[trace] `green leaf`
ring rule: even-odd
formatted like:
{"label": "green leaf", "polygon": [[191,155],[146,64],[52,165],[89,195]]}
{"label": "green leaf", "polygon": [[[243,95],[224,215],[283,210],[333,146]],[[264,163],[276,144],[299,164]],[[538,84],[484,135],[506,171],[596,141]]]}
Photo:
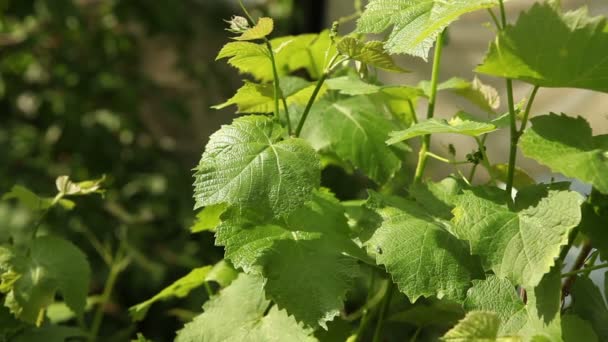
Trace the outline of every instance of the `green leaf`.
{"label": "green leaf", "polygon": [[358,276],[358,268],[356,260],[346,254],[358,257],[362,252],[350,239],[350,230],[347,223],[343,207],[330,193],[317,191],[313,194],[313,199],[284,219],[269,220],[267,216],[258,210],[228,212],[224,221],[218,228],[216,244],[226,246],[226,258],[233,262],[236,267],[242,268],[249,272],[261,272],[267,280],[265,285],[267,296],[276,302],[280,308],[284,308],[298,320],[310,326],[325,326],[325,322],[338,315],[343,307],[344,296],[351,286],[354,278]]}
{"label": "green leaf", "polygon": [[277,50],[276,57],[278,68],[284,72],[288,73],[302,69],[306,70],[309,76],[313,79],[319,79],[323,73],[331,57],[335,55],[337,51],[329,30],[325,30],[318,34],[307,34],[285,38],[283,43],[276,42],[272,40],[273,47]]}
{"label": "green leaf", "polygon": [[224,203],[258,207],[268,206],[276,216],[285,215],[298,208],[310,198],[312,190],[319,186],[320,178],[320,167],[318,158],[315,152],[304,140],[295,138],[282,139],[285,133],[281,126],[269,118],[261,116],[249,116],[236,119],[231,125],[224,126],[211,136],[195,174],[195,192],[196,208]]}
{"label": "green leaf", "polygon": [[456,116],[448,121],[446,120],[433,118],[422,122],[417,123],[404,130],[389,133],[391,138],[385,143],[389,144],[393,144],[416,137],[430,134],[445,133],[449,133],[473,136],[477,136],[491,132],[497,129],[493,124],[479,121],[475,121],[457,116]]}
{"label": "green leaf", "polygon": [[335,250],[334,245],[330,242],[319,240],[278,240],[264,255],[260,261],[264,266],[265,288],[269,298],[273,300],[278,306],[285,309],[298,320],[312,327],[319,325],[327,330],[326,322],[339,315],[346,297],[346,292],[353,286],[353,280],[359,273],[359,268],[355,259],[341,254],[339,250]]}
{"label": "green leaf", "polygon": [[563,115],[550,114],[537,117],[531,119],[532,127],[525,132],[521,139],[521,149],[526,156],[535,160],[557,172],[590,183],[602,193],[608,193],[608,141],[608,135],[592,136],[592,131],[587,121],[581,117],[574,118]]}
{"label": "green leaf", "polygon": [[590,322],[597,335],[602,342],[608,339],[608,325],[605,324],[608,322],[608,311],[606,304],[598,287],[594,284],[592,280],[584,276],[578,276],[572,289],[572,296],[573,302],[572,306],[573,312],[581,318]]}
{"label": "green leaf", "polygon": [[[468,100],[485,111],[493,114],[500,106],[500,98],[498,92],[494,87],[484,84],[476,77],[470,82],[460,78],[454,77],[438,85],[437,91],[448,90]],[[430,98],[431,85],[429,81],[422,81],[418,86],[423,90],[426,97]]]}
{"label": "green leaf", "polygon": [[261,39],[271,34],[274,28],[274,22],[271,18],[265,17],[261,17],[255,26],[248,29],[244,32],[238,37],[233,39],[240,41],[245,41]]}
{"label": "green leaf", "polygon": [[217,60],[228,58],[228,64],[238,69],[240,73],[246,73],[251,74],[257,79],[264,81],[270,81],[273,79],[272,66],[269,53],[266,46],[249,42],[230,42],[221,49],[216,59]]}
{"label": "green leaf", "polygon": [[224,213],[227,208],[227,205],[222,203],[222,204],[207,206],[197,214],[195,222],[190,229],[191,233],[197,233],[205,231],[214,231],[216,227],[220,224],[220,216]]}
{"label": "green leaf", "polygon": [[535,205],[517,212],[510,211],[506,206],[478,196],[473,191],[466,191],[457,200],[457,206],[453,211],[454,215],[452,232],[461,239],[469,241],[472,253],[481,256],[485,268],[493,270],[498,277],[506,277],[516,284],[520,284],[528,288],[536,287],[543,275],[548,272],[558,256],[563,245],[567,244],[570,231],[577,226],[581,219],[580,206],[583,200],[578,193],[567,191],[551,191]]}
{"label": "green leaf", "polygon": [[527,306],[522,302],[513,285],[506,279],[501,279],[495,276],[491,276],[482,281],[476,281],[474,286],[469,290],[465,304],[466,310],[481,310],[494,313],[500,319],[501,325],[499,329],[499,335],[519,335],[526,341],[561,341],[561,324],[560,320],[561,300],[560,266],[555,266],[551,272],[544,276],[539,285],[535,288],[528,289],[527,293],[528,299]]}
{"label": "green leaf", "polygon": [[[27,322],[33,323],[37,322],[39,312],[54,301],[55,293],[59,292],[70,309],[80,316],[84,313],[89,285],[91,271],[85,255],[78,248],[68,241],[53,237],[45,236],[34,239],[31,244],[29,256],[12,254],[2,268],[2,291],[6,292],[5,305],[18,317]],[[9,284],[5,283],[10,277]],[[10,264],[10,269],[5,268]]]}
{"label": "green leaf", "polygon": [[33,192],[25,187],[18,185],[14,185],[10,192],[6,193],[2,196],[2,200],[7,200],[14,199],[18,200],[20,204],[31,210],[39,211],[47,209],[51,207],[53,202],[53,198],[43,198],[37,195]]}
{"label": "green leaf", "polygon": [[381,91],[382,87],[364,82],[360,78],[356,77],[348,76],[335,77],[337,78],[328,79],[325,83],[329,89],[334,90],[338,90],[341,94],[354,96],[359,95],[375,94]]}
{"label": "green leaf", "polygon": [[384,141],[389,133],[398,127],[384,116],[382,112],[370,101],[363,97],[357,97],[332,103],[328,102],[319,102],[313,108],[300,136],[311,143],[316,150],[332,152],[344,161],[349,162],[373,180],[380,184],[387,183],[401,167],[402,154],[405,153],[403,145],[398,148],[386,146]]}
{"label": "green leaf", "polygon": [[276,306],[272,306],[266,316],[265,313],[271,304],[269,300],[265,299],[262,279],[256,276],[241,274],[230,286],[222,291],[219,296],[212,299],[204,305],[204,312],[178,332],[176,342],[197,342],[201,341],[210,342],[256,342],[260,341],[277,342],[288,341],[301,342],[312,342],[317,340],[312,337],[312,331],[303,328],[283,311],[278,310]]}
{"label": "green leaf", "polygon": [[522,13],[514,26],[507,26],[504,32],[499,34],[495,42],[491,44],[483,64],[478,67],[475,71],[495,76],[520,80],[542,87],[561,87],[580,88],[608,92],[608,61],[605,57],[608,53],[608,26],[604,17],[589,18],[586,8],[563,14],[550,5],[537,3],[528,12]]}
{"label": "green leaf", "polygon": [[232,265],[225,260],[221,260],[213,266],[214,267],[210,270],[205,278],[206,281],[212,281],[217,283],[223,288],[228,286],[238,276],[238,272],[234,268]]}
{"label": "green leaf", "polygon": [[[238,109],[236,113],[272,113],[274,110],[274,88],[273,84],[258,84],[246,81],[245,83],[232,98],[221,104],[212,106],[213,109],[222,109],[232,105],[237,105]],[[280,80],[282,92],[286,99],[287,105],[304,105],[309,101],[315,88],[315,84],[306,81],[297,77],[284,77]],[[317,96],[321,98],[325,93],[327,89],[324,85],[320,90]]]}
{"label": "green leaf", "polygon": [[211,266],[207,266],[193,269],[190,273],[176,281],[151,298],[143,302],[129,308],[129,313],[134,321],[139,321],[144,319],[149,309],[155,302],[162,301],[175,297],[180,298],[186,297],[192,290],[201,286],[206,280],[206,276],[212,268]]}
{"label": "green leaf", "polygon": [[[376,210],[383,218],[382,224],[366,244],[370,252],[374,253],[378,264],[384,265],[401,292],[407,295],[412,303],[422,296],[426,297],[435,296],[459,301],[463,299],[472,279],[480,274],[479,266],[474,258],[469,255],[466,245],[448,232],[445,228],[446,224],[426,213],[422,208],[407,200],[399,200],[399,203],[389,204],[398,206],[386,206]],[[378,201],[372,197],[371,201]]]}
{"label": "green leaf", "polygon": [[381,69],[394,72],[408,72],[407,70],[402,68],[397,65],[389,54],[384,50],[382,41],[374,41],[364,42],[358,39],[351,37],[345,37],[338,43],[337,48],[340,53],[352,59],[371,66]]}
{"label": "green leaf", "polygon": [[490,312],[480,311],[472,311],[467,314],[465,318],[461,320],[458,324],[444,335],[441,340],[443,341],[466,342],[486,342],[499,341],[503,342],[514,341],[512,342],[520,341],[520,339],[516,337],[499,337],[500,320],[496,314]]}
{"label": "green leaf", "polygon": [[525,306],[519,297],[514,287],[508,279],[501,279],[493,275],[484,280],[477,280],[473,281],[474,286],[469,289],[464,305],[467,311],[480,310],[495,313],[501,321],[501,325],[499,331],[500,335],[511,334],[515,334],[523,328],[527,321],[527,311]]}
{"label": "green leaf", "polygon": [[380,33],[393,26],[392,30],[385,44],[385,48],[390,54],[404,53],[426,59],[430,48],[438,36],[449,24],[458,19],[461,15],[478,10],[492,7],[498,4],[498,0],[455,0],[451,1],[429,0],[414,0],[410,1],[396,0],[371,0],[357,23],[357,33]]}

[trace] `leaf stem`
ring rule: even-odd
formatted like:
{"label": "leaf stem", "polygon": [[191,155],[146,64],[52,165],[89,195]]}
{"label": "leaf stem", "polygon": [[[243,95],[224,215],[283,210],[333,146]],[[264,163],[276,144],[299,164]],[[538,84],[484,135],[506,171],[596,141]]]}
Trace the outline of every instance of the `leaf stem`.
{"label": "leaf stem", "polygon": [[501,30],[503,30],[506,28],[507,24],[506,13],[503,0],[499,0],[500,11],[501,15],[502,26]]}
{"label": "leaf stem", "polygon": [[487,10],[490,15],[491,16],[494,23],[496,27],[499,31],[502,29],[501,25],[498,20],[495,13],[494,12],[491,8],[488,8]]}
{"label": "leaf stem", "polygon": [[267,47],[271,61],[273,73],[274,82],[274,106],[275,114],[276,118],[279,118],[280,111],[279,106],[279,98],[281,99],[285,112],[287,126],[288,132],[291,136],[292,130],[290,116],[288,107],[285,96],[282,91],[280,86],[280,82],[276,65],[276,61],[273,49],[271,44],[269,40],[265,38],[266,47]]}
{"label": "leaf stem", "polygon": [[[427,112],[427,119],[433,118],[435,109],[438,83],[443,45],[445,34],[445,29],[438,37],[436,41],[431,80],[431,89]],[[425,135],[422,139],[422,144],[419,153],[419,159],[414,178],[414,183],[419,183],[422,179],[426,167],[427,157],[427,153],[430,147],[431,135]]]}
{"label": "leaf stem", "polygon": [[385,318],[388,312],[390,305],[391,300],[395,285],[392,281],[389,280],[389,287],[386,293],[382,302],[378,319],[372,342],[380,342],[382,339],[383,329]]}
{"label": "leaf stem", "polygon": [[434,153],[426,151],[427,156],[442,162],[449,164],[456,165],[460,165],[467,164],[470,162],[468,161],[458,161],[450,160],[444,157],[442,157]]}
{"label": "leaf stem", "polygon": [[539,86],[534,86],[534,87],[531,93],[524,112],[521,125],[519,132],[519,136],[521,136],[524,132],[526,128],[528,121],[532,105],[536,97],[537,93],[540,88]]}
{"label": "leaf stem", "polygon": [[562,274],[562,278],[563,277],[575,276],[581,273],[585,273],[605,268],[608,268],[608,263],[604,263],[602,264],[601,264],[585,268],[583,268]]}

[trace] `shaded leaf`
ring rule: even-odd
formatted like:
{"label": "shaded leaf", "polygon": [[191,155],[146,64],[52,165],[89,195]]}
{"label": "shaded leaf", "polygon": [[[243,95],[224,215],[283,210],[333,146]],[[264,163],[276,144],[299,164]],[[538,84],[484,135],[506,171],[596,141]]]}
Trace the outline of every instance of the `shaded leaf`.
{"label": "shaded leaf", "polygon": [[364,42],[358,39],[351,37],[345,37],[337,44],[337,48],[340,53],[352,59],[371,66],[388,71],[399,72],[407,72],[407,70],[402,68],[397,65],[389,54],[384,50],[383,43],[379,41],[372,41]]}
{"label": "shaded leaf", "polygon": [[608,135],[592,136],[592,130],[587,121],[581,117],[574,118],[563,115],[550,114],[537,117],[531,119],[532,125],[523,135],[521,139],[521,149],[526,156],[533,159],[557,172],[590,183],[602,193],[608,193],[608,141]]}
{"label": "shaded leaf", "polygon": [[[500,98],[498,92],[494,87],[484,84],[476,77],[470,82],[460,78],[455,77],[441,83],[437,87],[437,91],[448,90],[468,100],[485,111],[493,114],[500,106]],[[431,84],[427,81],[419,82],[419,86],[424,92],[426,97],[430,97]]]}
{"label": "shaded leaf", "polygon": [[608,320],[608,309],[600,291],[598,287],[594,284],[592,280],[584,276],[578,276],[572,289],[573,305],[572,303],[573,312],[581,318],[590,322],[599,339],[603,341],[608,339],[608,325],[605,324]]}
{"label": "shaded leaf", "polygon": [[384,142],[389,132],[397,128],[395,124],[384,116],[381,110],[363,96],[335,102],[319,102],[313,108],[300,137],[309,141],[316,150],[332,152],[344,161],[349,162],[356,168],[360,170],[371,179],[380,184],[387,182],[401,167],[402,154],[406,153],[403,145],[398,148],[386,146]]}

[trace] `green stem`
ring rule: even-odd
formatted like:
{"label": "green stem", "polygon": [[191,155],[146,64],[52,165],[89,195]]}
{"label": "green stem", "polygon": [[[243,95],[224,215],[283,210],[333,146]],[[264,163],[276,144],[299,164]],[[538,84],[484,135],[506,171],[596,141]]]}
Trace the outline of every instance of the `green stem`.
{"label": "green stem", "polygon": [[285,112],[286,118],[287,128],[290,135],[292,131],[290,116],[288,107],[285,96],[282,91],[280,86],[280,82],[278,74],[274,52],[271,44],[269,40],[265,38],[265,42],[270,56],[273,73],[274,82],[274,105],[275,117],[279,119],[279,112],[280,114],[279,105],[279,97],[282,101]]}
{"label": "green stem", "polygon": [[121,246],[112,265],[107,279],[106,280],[98,307],[94,315],[93,322],[91,326],[90,335],[92,341],[96,341],[103,321],[105,307],[109,301],[115,286],[118,277],[129,262],[127,258],[123,256],[123,248]]}
{"label": "green stem", "polygon": [[412,120],[414,124],[418,123],[418,120],[416,110],[411,99],[409,99],[407,100],[410,111],[412,115]]}
{"label": "green stem", "polygon": [[508,170],[506,188],[506,192],[508,203],[513,204],[512,194],[517,154],[517,149],[519,133],[517,129],[516,116],[514,104],[513,91],[512,80],[507,78],[506,83],[508,99],[509,112],[510,124],[510,148]]}
{"label": "green stem", "polygon": [[562,274],[562,278],[563,277],[575,276],[581,273],[585,273],[601,269],[608,268],[608,263],[603,263],[605,264],[602,264],[576,270]]}
{"label": "green stem", "polygon": [[[427,119],[433,118],[435,109],[438,83],[443,45],[445,35],[445,31],[438,36],[435,49],[431,80],[431,91],[429,99],[427,114]],[[418,165],[417,165],[414,179],[414,183],[419,183],[422,179],[426,167],[427,157],[427,153],[430,147],[431,137],[430,135],[425,135],[422,139],[422,145],[420,149],[419,156]]]}
{"label": "green stem", "polygon": [[535,85],[531,93],[528,101],[526,107],[522,120],[521,126],[519,132],[519,136],[525,132],[523,131],[525,131],[531,110],[532,105],[536,97],[538,91],[540,87]]}
{"label": "green stem", "polygon": [[373,342],[380,342],[382,339],[383,330],[384,322],[390,306],[390,303],[395,285],[389,280],[390,284],[386,294],[383,300],[380,310],[380,316],[378,317],[378,321],[376,327],[373,338]]}
{"label": "green stem", "polygon": [[494,12],[491,8],[488,8],[488,11],[496,27],[500,32],[501,29],[501,25],[498,20]]}
{"label": "green stem", "polygon": [[491,164],[485,147],[485,142],[487,138],[487,135],[483,135],[485,136],[481,139],[480,139],[476,136],[475,139],[478,145],[478,147],[482,155],[482,161],[481,161],[483,165],[486,169],[490,177],[490,181],[493,185],[495,183],[495,179],[494,174],[492,170]]}
{"label": "green stem", "polygon": [[243,3],[242,0],[238,0],[239,4],[246,17],[248,18],[251,23],[251,25],[255,25],[255,22],[253,18],[248,11],[246,7]]}
{"label": "green stem", "polygon": [[319,92],[325,81],[328,76],[328,72],[324,72],[319,79],[313,92],[311,97],[308,102],[302,115],[295,132],[295,136],[298,137],[300,136],[302,129],[307,118]]}
{"label": "green stem", "polygon": [[499,0],[500,9],[502,25],[502,29],[505,29],[507,25],[506,13],[503,0]]}

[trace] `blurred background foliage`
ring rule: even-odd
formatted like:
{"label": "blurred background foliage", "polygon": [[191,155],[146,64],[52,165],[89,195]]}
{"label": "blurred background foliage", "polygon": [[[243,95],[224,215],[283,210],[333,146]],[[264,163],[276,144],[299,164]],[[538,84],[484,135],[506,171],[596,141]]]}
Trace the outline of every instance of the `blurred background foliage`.
{"label": "blurred background foliage", "polygon": [[[128,315],[127,308],[151,296],[194,267],[213,264],[222,258],[222,250],[214,247],[211,233],[191,235],[188,230],[195,216],[191,194],[191,170],[199,159],[208,135],[233,117],[231,113],[211,111],[208,107],[229,97],[240,83],[238,75],[222,63],[213,63],[215,55],[227,39],[223,21],[239,11],[236,2],[212,0],[0,0],[0,195],[17,183],[43,195],[54,195],[54,178],[66,174],[75,180],[94,179],[106,174],[105,195],[82,198],[74,210],[53,210],[39,230],[66,237],[85,251],[94,270],[91,294],[101,294],[109,270],[101,255],[106,251],[116,251],[120,243],[127,250],[133,261],[120,276],[110,303],[106,308],[102,336],[112,341],[128,340],[138,331],[153,340],[172,340],[175,331],[200,308],[206,296],[203,290],[181,302],[155,306],[144,321],[134,325]],[[248,6],[277,20],[276,35],[318,31],[322,24],[323,1],[268,0],[248,2]],[[29,233],[37,217],[22,206],[0,201],[0,244],[11,238],[16,245]],[[177,305],[184,310],[168,311]]]}

